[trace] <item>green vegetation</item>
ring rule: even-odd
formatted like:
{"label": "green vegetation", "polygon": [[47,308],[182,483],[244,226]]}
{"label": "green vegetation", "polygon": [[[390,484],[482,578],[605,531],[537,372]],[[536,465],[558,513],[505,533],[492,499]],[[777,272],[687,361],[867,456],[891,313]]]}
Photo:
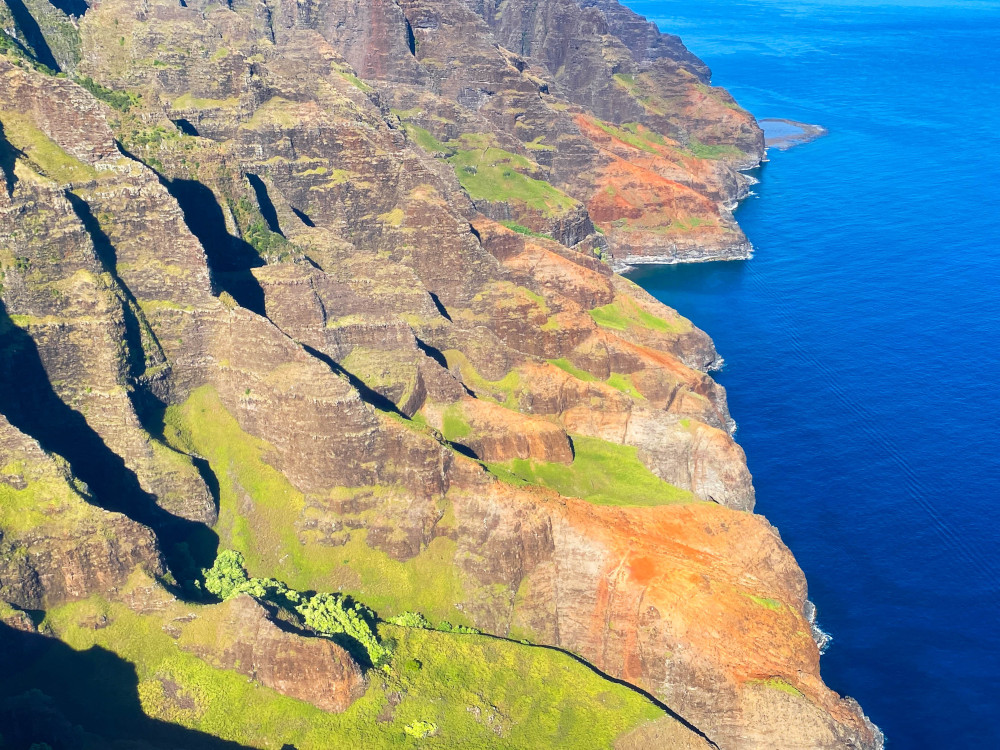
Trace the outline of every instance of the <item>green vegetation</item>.
{"label": "green vegetation", "polygon": [[82,76],[75,79],[78,84],[89,92],[96,98],[106,103],[113,108],[122,112],[128,112],[132,106],[138,105],[141,97],[137,94],[113,90],[106,87],[86,76]]}
{"label": "green vegetation", "polygon": [[499,222],[500,223],[509,229],[523,235],[552,240],[551,235],[537,232],[513,221],[508,221],[504,220]]}
{"label": "green vegetation", "polygon": [[432,625],[423,614],[408,611],[396,616],[388,618],[385,622],[402,627],[425,629],[433,629]]}
{"label": "green vegetation", "polygon": [[741,157],[745,155],[741,150],[731,145],[712,145],[704,144],[696,139],[691,139],[689,146],[690,152],[696,157],[702,159],[720,159],[728,156],[735,157]]}
{"label": "green vegetation", "polygon": [[[57,473],[56,464],[48,471],[45,467],[29,466],[23,461],[11,461],[0,469],[0,528],[5,536],[12,540],[43,526],[57,526],[61,528],[71,528],[73,524],[87,522],[89,516],[102,521],[101,515],[88,505],[64,477]],[[15,485],[22,485],[24,489],[16,489]]]}
{"label": "green vegetation", "polygon": [[476,393],[478,398],[512,406],[516,405],[521,389],[520,375],[517,370],[512,370],[499,380],[491,381],[482,376],[473,366],[465,354],[459,350],[450,349],[443,352],[450,369],[458,369],[464,383]]}
{"label": "green vegetation", "polygon": [[769,688],[783,692],[796,697],[805,698],[804,694],[784,679],[779,677],[773,677],[765,680],[753,680],[751,684],[759,684]]}
{"label": "green vegetation", "polygon": [[435,723],[424,721],[417,721],[412,724],[405,726],[404,731],[408,736],[419,739],[426,737],[436,732],[438,728]]}
{"label": "green vegetation", "polygon": [[402,226],[405,219],[405,213],[402,208],[396,207],[392,211],[379,215],[379,220],[383,223],[391,226],[398,227]]}
{"label": "green vegetation", "polygon": [[465,417],[460,403],[453,403],[447,407],[443,416],[442,433],[446,440],[455,441],[467,437],[472,433],[472,429]]}
{"label": "green vegetation", "polygon": [[666,231],[676,230],[689,231],[705,226],[716,226],[715,222],[710,221],[699,217],[687,217],[673,220],[667,227],[663,228]]}
{"label": "green vegetation", "polygon": [[[181,647],[163,628],[175,617],[213,618],[213,606],[174,605],[160,614],[140,615],[121,605],[94,598],[49,611],[44,625],[75,649],[72,661],[40,660],[30,675],[5,675],[0,693],[19,694],[28,682],[50,686],[53,697],[86,717],[87,729],[112,738],[128,737],[129,727],[121,718],[134,715],[135,690],[107,690],[107,649],[123,659],[130,674],[133,668],[142,709],[146,714],[252,747],[279,747],[288,743],[301,750],[354,747],[361,741],[371,750],[428,746],[450,750],[469,748],[609,748],[617,737],[641,723],[663,717],[663,712],[642,695],[608,681],[566,654],[485,636],[452,634],[380,624],[379,637],[397,644],[389,667],[371,671],[368,691],[342,714],[332,714],[265,688],[234,671],[216,669]],[[434,737],[418,741],[405,729],[436,726]],[[94,629],[94,621],[107,623]]]}
{"label": "green vegetation", "polygon": [[354,74],[342,71],[340,74],[344,79],[363,92],[368,93],[373,91],[374,89],[359,78]]}
{"label": "green vegetation", "polygon": [[[171,446],[206,458],[219,483],[220,507],[216,528],[223,546],[240,552],[250,573],[272,575],[298,590],[336,589],[364,601],[375,610],[390,615],[409,610],[420,611],[435,619],[464,618],[453,603],[467,598],[460,571],[454,563],[455,541],[443,536],[434,539],[414,557],[402,562],[368,545],[364,528],[345,533],[341,546],[334,546],[318,531],[308,528],[328,513],[324,505],[306,504],[306,498],[266,461],[274,447],[245,433],[225,408],[214,389],[208,385],[192,392],[185,404],[168,408],[165,417],[164,435]],[[398,488],[377,486],[368,488],[343,488],[330,495],[329,501],[381,496],[380,503],[390,507]]]}
{"label": "green vegetation", "polygon": [[93,180],[97,175],[96,170],[66,152],[33,123],[27,115],[8,111],[0,111],[0,119],[6,139],[12,146],[20,151],[45,175],[61,183]]}
{"label": "green vegetation", "polygon": [[637,328],[666,333],[684,333],[691,330],[690,323],[685,319],[678,317],[676,321],[668,321],[658,317],[646,311],[633,298],[623,295],[618,295],[613,303],[590,310],[589,314],[599,326],[609,329],[622,331]]}
{"label": "green vegetation", "polygon": [[439,623],[437,630],[442,632],[473,635],[478,635],[483,634],[481,630],[471,627],[460,625],[455,625],[448,621],[443,621]]}
{"label": "green vegetation", "polygon": [[425,129],[404,121],[404,129],[411,139],[421,148],[431,154],[446,154],[450,152],[449,147],[436,139],[429,131]]}
{"label": "green vegetation", "polygon": [[599,505],[632,506],[650,506],[694,501],[695,497],[690,493],[666,482],[655,475],[639,460],[636,447],[619,445],[595,438],[572,435],[575,455],[573,463],[569,465],[524,459],[518,459],[500,464],[488,464],[488,468],[500,479],[539,485],[552,489],[567,497],[577,497]]}
{"label": "green vegetation", "polygon": [[545,181],[523,174],[535,170],[535,165],[526,158],[498,148],[488,147],[484,149],[459,150],[448,159],[456,171],[459,181],[472,198],[498,202],[512,201],[522,203],[548,216],[561,215],[577,207],[577,202]]}
{"label": "green vegetation", "polygon": [[16,55],[21,51],[14,39],[7,34],[3,29],[0,29],[0,54],[7,54]]}
{"label": "green vegetation", "polygon": [[666,141],[662,136],[646,127],[637,123],[624,123],[621,127],[602,121],[595,118],[592,122],[607,134],[637,149],[659,156],[664,155],[664,149],[659,147],[666,147]]}
{"label": "green vegetation", "polygon": [[[245,434],[222,404],[213,388],[206,386],[193,392],[183,405],[170,407],[165,414],[164,437],[173,448],[207,457],[220,485],[220,517],[216,529],[225,545],[242,553],[251,571],[267,571],[299,589],[315,588],[314,583],[322,578],[323,563],[303,553],[293,522],[305,506],[303,495],[289,483],[286,477],[263,459],[273,448],[267,443]],[[250,498],[251,508],[245,514],[238,511],[242,497]]]}
{"label": "green vegetation", "polygon": [[[612,373],[605,382],[612,387],[633,397],[639,399],[645,398],[634,384],[631,375],[619,373]],[[547,360],[549,363],[585,382],[595,382],[600,380],[595,376],[574,366],[567,358]]]}
{"label": "green vegetation", "polygon": [[[235,109],[239,104],[239,99],[235,97],[228,98],[223,100],[207,98],[196,97],[189,93],[184,93],[178,97],[172,102],[171,107],[174,110],[199,109]],[[264,106],[271,104],[270,100]]]}
{"label": "green vegetation", "polygon": [[[437,140],[430,132],[411,123],[404,122],[404,127],[412,140],[429,153],[441,156],[452,165],[462,186],[472,198],[494,202],[507,202],[520,203],[547,216],[561,215],[580,205],[575,200],[545,181],[531,176],[539,170],[538,165],[526,157],[495,147],[488,136],[480,134],[465,134],[459,138],[443,143]],[[546,148],[536,142],[535,147]]]}
{"label": "green vegetation", "polygon": [[[38,61],[34,56],[34,51],[24,49],[17,40],[9,35],[0,27],[0,53],[6,56],[16,65],[20,67],[29,66],[47,75],[56,75],[56,72],[46,65]],[[1,4],[0,9],[4,9]]]}
{"label": "green vegetation", "polygon": [[635,385],[630,374],[612,373],[606,382],[611,386],[624,393],[636,399],[645,400],[645,398]]}
{"label": "green vegetation", "polygon": [[236,200],[230,200],[229,205],[240,228],[244,240],[251,245],[261,258],[280,261],[287,260],[290,256],[291,245],[285,237],[271,230],[268,226],[258,207],[246,197],[241,197]]}
{"label": "green vegetation", "polygon": [[587,382],[594,382],[599,379],[590,373],[576,367],[566,358],[548,360],[549,363],[555,366],[582,381]]}
{"label": "green vegetation", "polygon": [[783,604],[779,601],[775,599],[753,595],[745,592],[741,592],[745,596],[757,604],[771,610],[778,611],[783,609]]}

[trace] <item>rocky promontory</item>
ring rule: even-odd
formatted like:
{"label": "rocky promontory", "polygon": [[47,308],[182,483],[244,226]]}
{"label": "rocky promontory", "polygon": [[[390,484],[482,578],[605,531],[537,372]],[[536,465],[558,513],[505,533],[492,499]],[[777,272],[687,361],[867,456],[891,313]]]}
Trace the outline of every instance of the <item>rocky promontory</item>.
{"label": "rocky promontory", "polygon": [[754,511],[754,490],[743,452],[732,438],[725,391],[707,374],[720,358],[705,333],[613,271],[627,264],[747,257],[750,245],[730,214],[764,153],[763,132],[685,47],[613,0],[381,0],[64,2],[1,0],[0,15],[0,663],[0,733],[11,747],[345,747],[362,740],[372,747],[880,748],[881,737],[856,704],[822,684],[804,577],[774,528]]}

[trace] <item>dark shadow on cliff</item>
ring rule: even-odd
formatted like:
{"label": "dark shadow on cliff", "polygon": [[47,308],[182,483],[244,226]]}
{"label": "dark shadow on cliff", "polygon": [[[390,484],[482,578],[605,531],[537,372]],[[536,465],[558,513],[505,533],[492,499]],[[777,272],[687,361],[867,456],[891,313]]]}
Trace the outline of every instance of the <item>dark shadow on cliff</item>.
{"label": "dark shadow on cliff", "polygon": [[[27,750],[35,743],[46,743],[55,750],[83,750],[87,748],[125,746],[153,750],[242,750],[244,746],[174,724],[147,717],[142,710],[138,693],[139,680],[134,666],[113,653],[97,646],[78,652],[57,639],[21,631],[0,623],[0,731],[4,750]],[[170,694],[176,685],[164,683],[165,697],[181,704],[192,699],[177,692]]]}
{"label": "dark shadow on cliff", "polygon": [[5,0],[15,22],[34,54],[35,60],[56,72],[60,73],[61,69],[43,35],[39,25],[22,0]]}
{"label": "dark shadow on cliff", "polygon": [[191,136],[198,136],[200,135],[197,129],[189,120],[182,118],[172,121],[174,124],[183,134]]}
{"label": "dark shadow on cliff", "polygon": [[281,229],[276,209],[271,199],[266,185],[260,177],[251,173],[247,173],[246,177],[255,194],[259,208],[269,230],[284,237],[284,234]]}
{"label": "dark shadow on cliff", "polygon": [[261,315],[265,315],[264,292],[251,270],[266,265],[255,250],[247,241],[229,234],[224,213],[212,189],[195,180],[168,180],[160,175],[161,181],[180,206],[187,226],[199,241],[204,249],[217,291],[229,293],[239,305]]}
{"label": "dark shadow on cliff", "polygon": [[415,337],[417,346],[424,354],[434,360],[438,365],[447,370],[448,366],[447,361],[443,353],[437,348],[429,344],[428,344],[418,337]]}
{"label": "dark shadow on cliff", "polygon": [[[116,291],[120,296],[125,328],[125,341],[128,357],[127,363],[133,380],[138,381],[145,373],[147,356],[143,339],[143,330],[138,315],[139,306],[131,291],[117,275],[117,253],[110,239],[104,231],[85,200],[67,190],[64,194],[90,237],[97,257],[106,272],[110,274],[115,284]],[[155,398],[146,388],[137,388],[130,394],[140,416],[156,408]],[[158,350],[159,346],[151,329],[147,329],[146,334]],[[156,353],[162,358],[162,350]]]}
{"label": "dark shadow on cliff", "polygon": [[291,209],[293,212],[299,219],[304,224],[308,227],[314,228],[316,225],[310,217],[303,211],[292,206]]}
{"label": "dark shadow on cliff", "polygon": [[89,8],[89,4],[83,0],[49,0],[51,4],[68,15],[79,17],[83,15]]}
{"label": "dark shadow on cliff", "polygon": [[[308,353],[327,364],[333,371],[347,379],[353,388],[357,390],[362,400],[382,412],[390,413],[407,420],[411,418],[404,413],[388,398],[371,388],[355,375],[344,368],[329,356],[305,344],[301,344]],[[460,455],[479,461],[479,457],[473,449],[461,443],[450,441],[443,441]]]}
{"label": "dark shadow on cliff", "polygon": [[163,186],[177,202],[182,212],[186,225],[198,240],[204,250],[216,293],[226,292],[232,296],[240,306],[260,315],[266,315],[264,292],[251,270],[266,265],[252,245],[241,238],[231,235],[227,227],[225,215],[213,191],[198,180],[169,179],[126,149],[120,142],[117,147],[127,156],[142,163],[155,173]]}
{"label": "dark shadow on cliff", "polygon": [[718,745],[700,729],[650,693],[629,682],[609,675],[581,657],[567,650],[555,646],[540,644],[536,644],[535,647],[559,652],[571,658],[605,680],[630,690],[644,697],[666,713],[671,718],[679,723],[690,731],[706,741],[710,746],[719,750]]}
{"label": "dark shadow on cliff", "polygon": [[2,122],[0,122],[0,170],[3,174],[4,181],[4,185],[8,194],[12,196],[17,182],[17,178],[15,174],[15,166],[17,159],[21,154],[6,138]]}
{"label": "dark shadow on cliff", "polygon": [[451,322],[452,318],[438,296],[438,295],[433,292],[428,292],[431,298],[433,303],[441,316]]}
{"label": "dark shadow on cliff", "polygon": [[[684,718],[652,694],[629,682],[612,676],[604,672],[591,663],[571,651],[555,646],[543,644],[529,644],[533,648],[540,648],[561,653],[572,659],[603,679],[627,689],[645,698],[662,710],[671,718],[704,740],[712,747],[718,749],[718,745],[699,728]],[[483,636],[513,643],[524,643],[512,639],[487,633],[482,633]]]}
{"label": "dark shadow on cliff", "polygon": [[187,544],[198,568],[212,565],[218,546],[218,536],[208,526],[174,516],[158,506],[154,497],[142,489],[134,472],[125,465],[124,460],[110,449],[80,413],[63,402],[53,389],[34,340],[11,320],[4,304],[0,300],[0,410],[17,429],[37,440],[45,451],[57,454],[69,462],[73,474],[88,485],[93,503],[106,510],[120,513],[151,528],[159,539],[167,562],[178,578],[182,568],[191,566],[191,561],[177,557],[177,544]]}
{"label": "dark shadow on cliff", "polygon": [[302,344],[304,350],[312,356],[322,361],[336,373],[346,378],[354,389],[358,391],[364,401],[380,411],[392,413],[405,419],[410,419],[401,412],[394,402],[380,393],[372,389],[359,378],[344,368],[331,357],[307,345]]}

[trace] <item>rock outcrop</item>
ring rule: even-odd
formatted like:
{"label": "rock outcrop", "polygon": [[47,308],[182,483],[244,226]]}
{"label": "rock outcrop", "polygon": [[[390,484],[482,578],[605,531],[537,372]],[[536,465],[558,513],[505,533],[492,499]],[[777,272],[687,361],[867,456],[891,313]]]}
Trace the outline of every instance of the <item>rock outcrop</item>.
{"label": "rock outcrop", "polygon": [[[725,391],[706,373],[720,361],[708,336],[612,270],[625,264],[745,257],[750,246],[730,214],[763,152],[761,131],[685,48],[611,0],[520,2],[337,0],[319,3],[102,0],[68,23],[40,22],[35,39],[12,14],[0,63],[0,447],[0,597],[23,609],[44,608],[114,589],[138,566],[190,590],[220,544],[243,551],[253,576],[280,578],[301,590],[341,590],[389,615],[409,611],[571,651],[606,673],[652,694],[680,716],[622,735],[620,747],[877,748],[882,740],[856,705],[824,687],[807,617],[805,580],[776,531],[752,512],[755,495],[742,451],[732,438]],[[190,647],[202,660],[329,711],[345,710],[367,685],[357,665],[331,641],[287,633],[251,598],[238,598],[213,615],[220,648]],[[43,42],[56,50],[68,78],[51,76],[37,64]],[[65,503],[44,494],[58,472]],[[143,618],[154,610],[123,598]],[[17,503],[33,506],[27,525]]]}
{"label": "rock outcrop", "polygon": [[[222,612],[216,614],[217,621],[201,628],[198,642],[181,634],[182,648],[194,651],[209,663],[220,668],[234,670],[284,695],[310,703],[325,711],[342,712],[364,693],[365,679],[358,665],[344,649],[327,639],[306,637],[283,629],[271,619],[264,607],[250,596],[242,595],[222,605]],[[197,617],[186,621],[182,630],[196,630],[200,624]]]}

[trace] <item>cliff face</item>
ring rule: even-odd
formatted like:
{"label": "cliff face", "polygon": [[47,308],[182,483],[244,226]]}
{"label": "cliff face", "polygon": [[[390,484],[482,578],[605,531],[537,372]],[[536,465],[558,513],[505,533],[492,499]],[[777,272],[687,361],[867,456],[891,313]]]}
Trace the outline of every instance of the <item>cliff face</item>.
{"label": "cliff face", "polygon": [[[233,2],[104,0],[87,8],[4,1],[0,81],[0,598],[14,606],[3,621],[31,629],[22,612],[48,610],[43,630],[70,643],[110,649],[139,670],[143,713],[247,744],[282,746],[289,738],[249,715],[223,723],[212,718],[204,685],[184,682],[196,670],[237,670],[256,684],[253,700],[273,710],[269,690],[348,717],[324,731],[366,732],[389,743],[427,731],[451,746],[583,746],[573,733],[600,723],[608,738],[584,734],[595,747],[876,748],[882,740],[857,707],[824,687],[806,610],[806,581],[774,529],[753,511],[753,489],[742,451],[731,439],[725,393],[706,373],[719,359],[708,337],[612,270],[613,264],[744,257],[750,247],[729,213],[763,152],[761,131],[682,45],[611,0]],[[510,659],[508,680],[488,705],[466,695],[462,728],[414,714],[416,702],[458,679],[439,677],[439,642],[483,637],[380,627],[401,649],[384,675],[248,597],[209,605],[197,582],[220,546],[242,551],[251,575],[278,579],[301,590],[342,591],[389,617],[406,611],[568,651],[663,703],[655,704],[568,661],[551,667],[578,685],[567,720],[547,733],[513,707],[548,700],[538,677],[558,655],[514,643],[449,646],[471,676],[477,658]],[[302,722],[295,747],[328,747],[333,735],[307,731]],[[151,652],[129,635],[142,627],[168,638]],[[112,624],[98,635],[79,625],[96,616]]]}

